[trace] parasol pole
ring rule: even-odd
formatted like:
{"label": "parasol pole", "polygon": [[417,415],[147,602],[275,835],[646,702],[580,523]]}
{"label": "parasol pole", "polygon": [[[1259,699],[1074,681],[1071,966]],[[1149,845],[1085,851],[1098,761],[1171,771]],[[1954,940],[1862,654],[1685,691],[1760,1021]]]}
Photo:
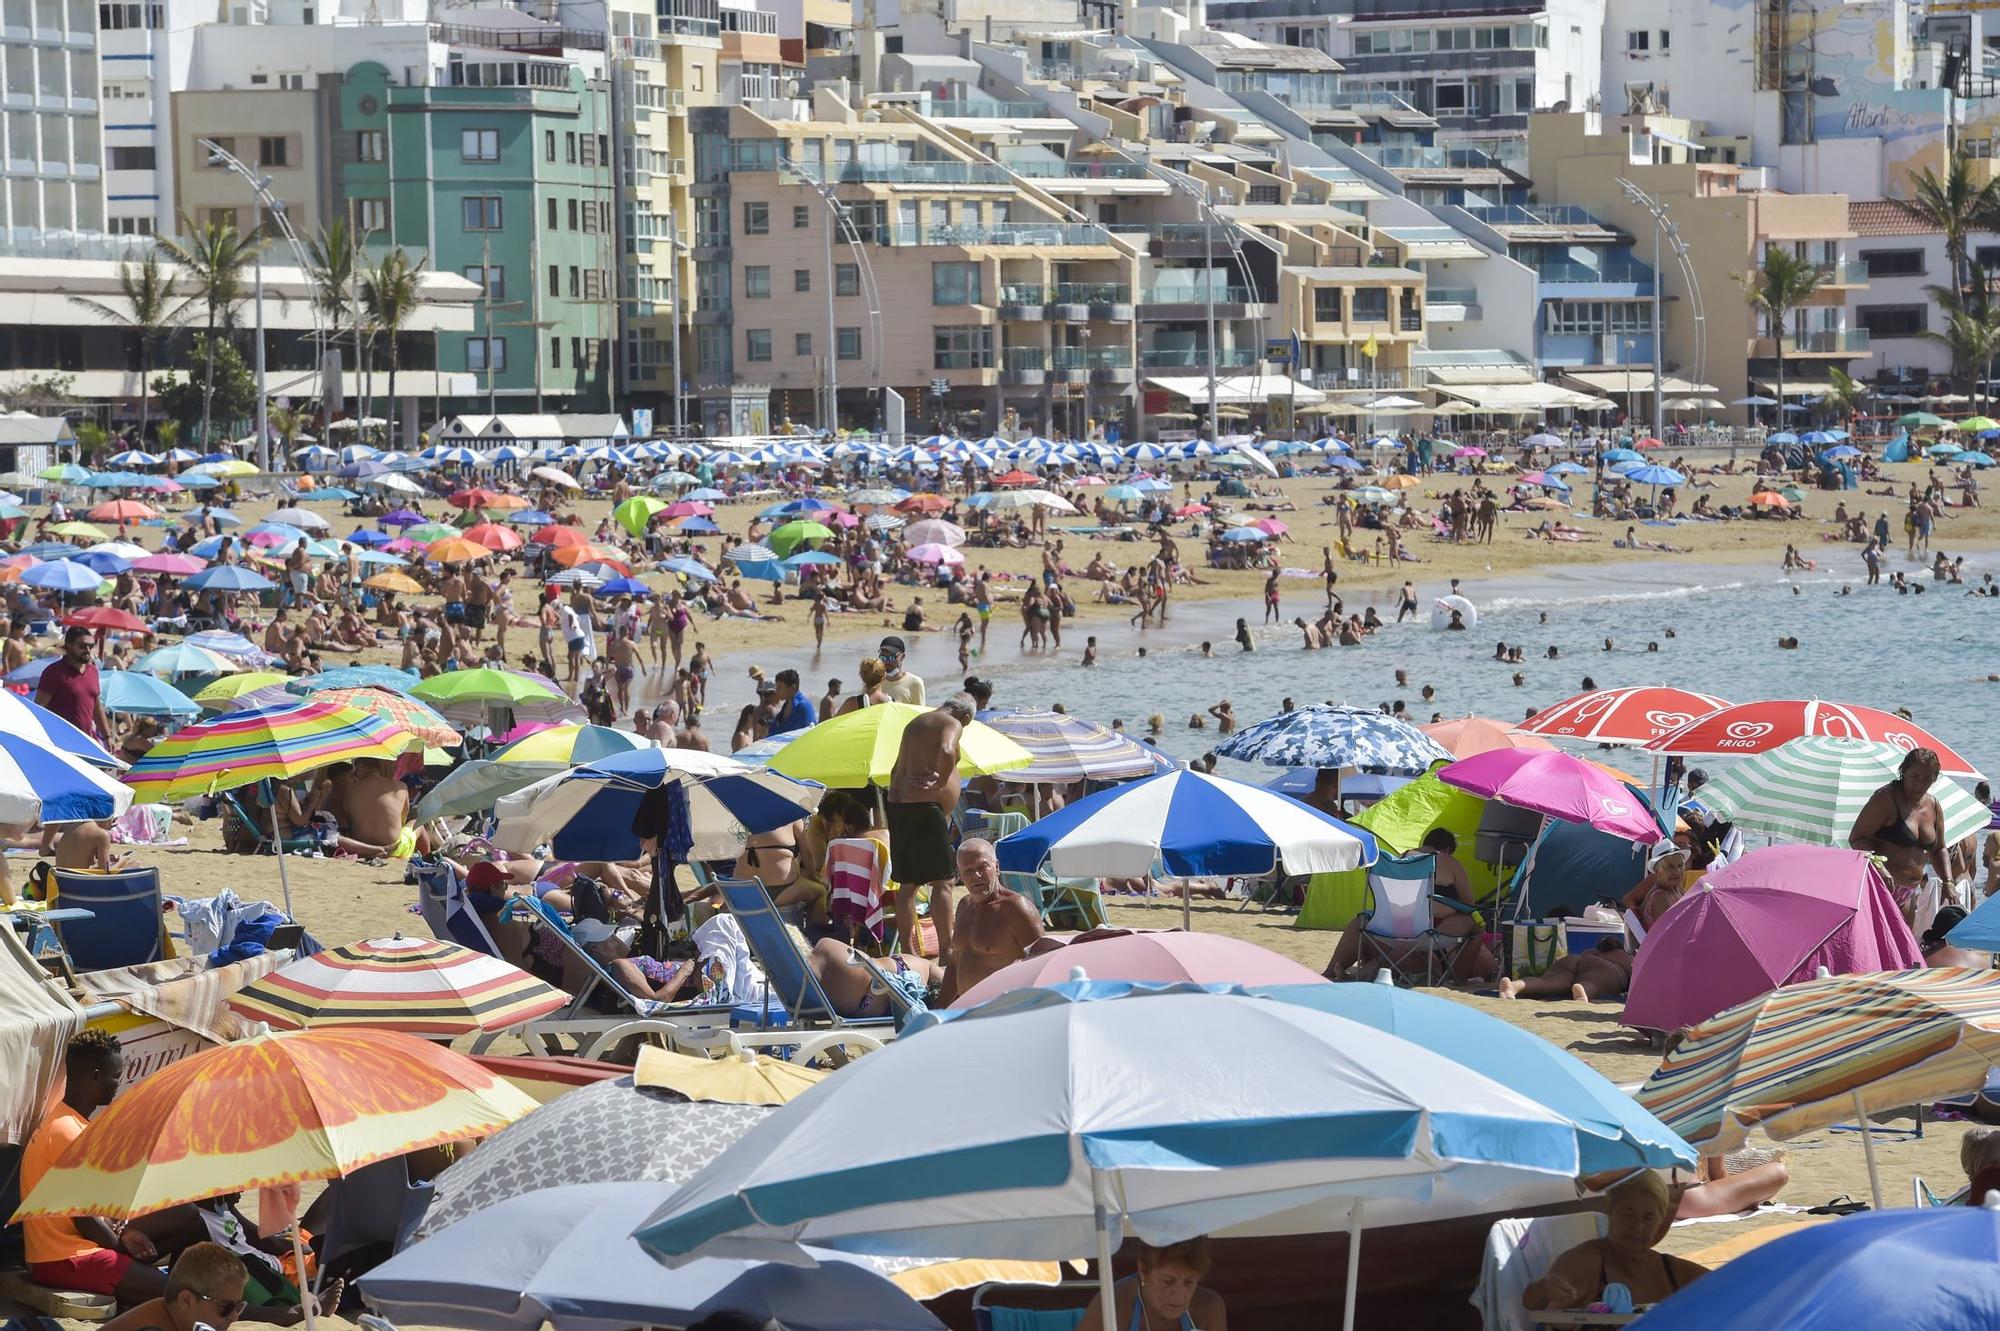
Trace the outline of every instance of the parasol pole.
{"label": "parasol pole", "polygon": [[1102,1331],[1117,1331],[1115,1308],[1115,1288],[1111,1269],[1112,1246],[1109,1230],[1109,1202],[1102,1174],[1092,1167],[1092,1186],[1095,1200],[1094,1221]]}
{"label": "parasol pole", "polygon": [[1353,1331],[1358,1293],[1359,1261],[1362,1233],[1364,1201],[1358,1197],[1352,1204],[1348,1229],[1347,1262],[1342,1325],[1344,1331]]}
{"label": "parasol pole", "polygon": [[1884,1205],[1880,1176],[1872,1134],[1872,1127],[1858,1088],[1850,1093],[1857,1115],[1870,1182],[1873,1204],[1876,1211],[1881,1211]]}
{"label": "parasol pole", "polygon": [[286,869],[284,848],[279,824],[277,806],[274,790],[270,811],[271,821],[271,832],[278,862],[279,871],[285,904],[285,913],[288,920],[295,920],[290,893],[288,874]]}
{"label": "parasol pole", "polygon": [[308,1282],[306,1274],[306,1257],[300,1237],[300,1225],[295,1215],[291,1228],[291,1243],[295,1265],[295,1282],[301,1293],[301,1305],[306,1331],[317,1331],[316,1305],[318,1301],[317,1281]]}
{"label": "parasol pole", "polygon": [[1192,932],[1191,917],[1190,890],[1188,881],[1184,876],[1180,881],[1180,893],[1184,932]]}

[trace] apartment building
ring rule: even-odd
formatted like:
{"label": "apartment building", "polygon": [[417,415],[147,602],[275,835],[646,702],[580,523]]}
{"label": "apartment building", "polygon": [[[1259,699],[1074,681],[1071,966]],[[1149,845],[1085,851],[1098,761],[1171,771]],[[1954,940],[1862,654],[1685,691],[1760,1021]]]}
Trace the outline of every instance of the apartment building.
{"label": "apartment building", "polygon": [[[1925,335],[1945,332],[1945,319],[1930,288],[1951,286],[1952,272],[1942,232],[1919,218],[1899,200],[1850,201],[1848,212],[1850,229],[1854,232],[1853,261],[1866,270],[1867,287],[1851,291],[1851,325],[1869,334],[1876,383],[1882,390],[1915,394],[1945,390],[1945,382],[1954,370],[1950,348]],[[2000,233],[1978,232],[1967,237],[1968,258],[1989,275],[2000,266]]]}
{"label": "apartment building", "polygon": [[[105,155],[96,47],[100,7],[85,0],[0,0],[0,40],[4,41],[4,59],[0,59],[0,133],[6,149],[0,156],[0,234],[11,242],[31,243],[50,233],[95,232],[104,229]],[[160,3],[103,4],[105,23],[122,23],[130,16],[142,24],[158,17]],[[122,165],[133,165],[140,159],[121,150],[117,158]]]}

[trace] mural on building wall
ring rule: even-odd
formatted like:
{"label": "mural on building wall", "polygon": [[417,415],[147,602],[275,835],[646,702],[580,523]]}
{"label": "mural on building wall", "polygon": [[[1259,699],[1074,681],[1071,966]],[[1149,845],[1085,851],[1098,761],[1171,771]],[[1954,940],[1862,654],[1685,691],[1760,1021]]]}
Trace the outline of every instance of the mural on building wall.
{"label": "mural on building wall", "polygon": [[1906,0],[1885,0],[1881,2],[1822,6],[1795,5],[1790,14],[1793,43],[1788,62],[1792,68],[1808,68],[1812,95],[1812,127],[1817,140],[1871,137],[1882,141],[1884,185],[1891,194],[1908,195],[1910,177],[1926,169],[1942,169],[1947,148],[1951,98],[1944,89],[1909,87],[1913,61],[1908,36],[1909,10]]}

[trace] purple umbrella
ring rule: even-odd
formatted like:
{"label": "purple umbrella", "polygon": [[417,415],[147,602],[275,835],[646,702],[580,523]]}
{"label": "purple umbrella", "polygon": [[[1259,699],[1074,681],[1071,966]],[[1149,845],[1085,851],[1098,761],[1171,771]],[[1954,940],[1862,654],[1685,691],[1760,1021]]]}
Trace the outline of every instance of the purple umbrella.
{"label": "purple umbrella", "polygon": [[423,515],[408,509],[397,509],[378,519],[378,524],[385,526],[407,527],[423,524],[429,520]]}

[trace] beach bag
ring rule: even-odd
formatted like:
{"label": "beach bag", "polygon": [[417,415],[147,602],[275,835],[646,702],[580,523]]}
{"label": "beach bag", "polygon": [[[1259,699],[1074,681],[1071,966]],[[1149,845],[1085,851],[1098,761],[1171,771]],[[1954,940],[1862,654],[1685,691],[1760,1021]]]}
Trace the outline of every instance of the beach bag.
{"label": "beach bag", "polygon": [[1558,958],[1567,954],[1567,932],[1563,922],[1517,922],[1512,927],[1509,970],[1512,977],[1518,979],[1535,977],[1544,974]]}

